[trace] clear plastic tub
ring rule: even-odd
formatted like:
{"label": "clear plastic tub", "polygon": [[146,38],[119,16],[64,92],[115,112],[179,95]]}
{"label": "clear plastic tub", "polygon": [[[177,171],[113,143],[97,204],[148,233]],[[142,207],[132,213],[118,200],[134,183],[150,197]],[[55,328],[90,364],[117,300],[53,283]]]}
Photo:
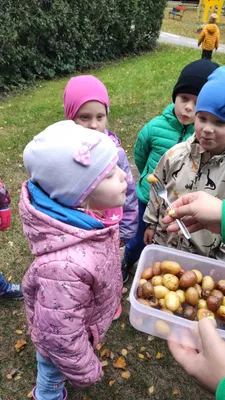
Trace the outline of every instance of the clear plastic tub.
{"label": "clear plastic tub", "polygon": [[[141,255],[131,289],[130,294],[130,324],[136,329],[143,332],[169,340],[172,340],[182,344],[188,346],[198,349],[200,348],[200,340],[198,332],[198,325],[196,321],[190,321],[178,316],[166,313],[160,310],[146,306],[138,302],[136,294],[139,280],[143,270],[157,261],[162,261],[166,260],[178,262],[185,270],[198,269],[203,273],[203,276],[210,275],[217,282],[221,279],[225,279],[225,263],[209,258],[156,245],[150,245],[145,247]],[[225,339],[225,330],[218,328],[218,332],[223,339]]]}

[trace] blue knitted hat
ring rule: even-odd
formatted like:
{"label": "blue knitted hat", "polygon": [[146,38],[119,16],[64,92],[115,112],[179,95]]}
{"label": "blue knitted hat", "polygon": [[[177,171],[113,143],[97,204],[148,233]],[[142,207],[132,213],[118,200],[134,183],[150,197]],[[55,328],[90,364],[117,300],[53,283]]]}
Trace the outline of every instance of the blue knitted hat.
{"label": "blue knitted hat", "polygon": [[203,87],[198,97],[196,107],[196,114],[201,111],[209,112],[210,113],[225,121],[225,67],[223,66],[216,69],[209,77],[207,83]]}

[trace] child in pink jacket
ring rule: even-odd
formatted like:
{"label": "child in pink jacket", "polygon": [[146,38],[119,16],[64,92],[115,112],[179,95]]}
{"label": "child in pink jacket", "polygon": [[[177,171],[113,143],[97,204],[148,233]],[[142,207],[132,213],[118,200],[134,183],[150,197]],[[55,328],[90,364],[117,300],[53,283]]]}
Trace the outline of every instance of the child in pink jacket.
{"label": "child in pink jacket", "polygon": [[121,245],[124,245],[132,239],[136,233],[138,221],[138,204],[136,192],[136,186],[132,174],[130,165],[126,153],[122,147],[118,136],[114,133],[108,130],[108,118],[110,101],[106,87],[99,79],[91,75],[82,75],[80,76],[72,77],[67,84],[64,93],[64,111],[66,119],[71,119],[76,123],[84,127],[101,132],[108,136],[115,144],[118,150],[118,165],[127,175],[126,180],[128,185],[126,199],[123,209],[123,217],[120,223],[120,235]]}
{"label": "child in pink jacket", "polygon": [[103,376],[101,363],[93,350],[104,337],[120,303],[122,287],[119,247],[119,223],[122,217],[122,207],[126,198],[126,174],[117,166],[118,154],[116,146],[106,135],[83,128],[72,121],[61,121],[49,127],[34,138],[25,148],[23,157],[25,166],[31,179],[23,184],[19,208],[25,234],[29,242],[32,253],[35,257],[23,280],[23,292],[30,335],[37,351],[38,372],[37,385],[33,391],[33,398],[39,400],[62,400],[68,398],[64,383],[67,378],[74,387],[82,388],[98,382]]}

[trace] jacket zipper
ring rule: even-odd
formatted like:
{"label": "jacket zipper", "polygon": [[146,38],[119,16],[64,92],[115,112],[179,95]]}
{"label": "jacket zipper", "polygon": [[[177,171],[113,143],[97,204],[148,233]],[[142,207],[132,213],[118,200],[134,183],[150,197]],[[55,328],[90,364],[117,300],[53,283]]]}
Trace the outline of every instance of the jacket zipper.
{"label": "jacket zipper", "polygon": [[188,126],[189,125],[183,125],[181,134],[177,143],[183,142],[182,141],[186,133]]}

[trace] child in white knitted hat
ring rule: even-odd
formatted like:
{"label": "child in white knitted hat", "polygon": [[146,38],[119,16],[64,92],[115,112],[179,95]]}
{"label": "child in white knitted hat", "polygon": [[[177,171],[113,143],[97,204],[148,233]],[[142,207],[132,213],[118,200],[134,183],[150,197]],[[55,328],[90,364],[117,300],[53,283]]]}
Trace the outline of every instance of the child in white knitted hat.
{"label": "child in white knitted hat", "polygon": [[95,347],[103,339],[120,304],[122,285],[119,248],[119,222],[122,217],[122,207],[126,198],[126,175],[117,165],[118,156],[115,144],[105,135],[98,132],[94,132],[77,125],[72,121],[61,121],[49,127],[34,138],[24,149],[24,164],[31,178],[23,184],[20,203],[20,212],[24,231],[35,259],[28,270],[23,280],[23,292],[30,334],[37,351],[38,370],[37,385],[33,391],[34,398],[40,400],[62,400],[67,398],[64,382],[67,378],[74,387],[86,387],[99,381],[103,375],[101,363],[94,352]]}

